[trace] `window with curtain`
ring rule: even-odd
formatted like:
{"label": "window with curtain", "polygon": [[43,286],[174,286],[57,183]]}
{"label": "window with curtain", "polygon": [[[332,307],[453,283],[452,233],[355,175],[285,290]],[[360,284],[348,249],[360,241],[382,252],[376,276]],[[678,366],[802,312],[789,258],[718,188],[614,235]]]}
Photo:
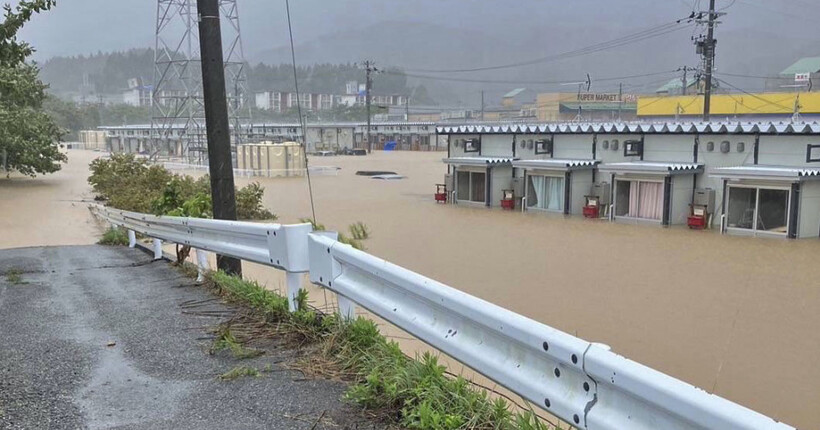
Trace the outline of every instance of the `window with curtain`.
{"label": "window with curtain", "polygon": [[663,184],[659,182],[626,181],[618,180],[616,187],[616,216],[620,216],[656,220],[661,220],[663,215],[663,203],[664,197],[663,188]]}
{"label": "window with curtain", "polygon": [[528,181],[528,199],[527,197],[528,208],[555,211],[563,211],[564,207],[564,178],[562,177],[531,175]]}
{"label": "window with curtain", "polygon": [[486,194],[485,196],[486,188],[486,174],[478,172],[471,172],[471,201],[476,202],[485,202]]}

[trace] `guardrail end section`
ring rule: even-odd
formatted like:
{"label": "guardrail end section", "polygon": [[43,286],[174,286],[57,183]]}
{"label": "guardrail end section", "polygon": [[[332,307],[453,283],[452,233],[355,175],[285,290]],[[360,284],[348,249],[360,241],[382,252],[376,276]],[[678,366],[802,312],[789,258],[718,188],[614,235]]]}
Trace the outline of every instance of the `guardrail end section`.
{"label": "guardrail end section", "polygon": [[305,224],[283,225],[272,224],[267,230],[267,243],[269,252],[270,264],[289,272],[307,272],[309,268],[308,249],[308,235],[312,232],[312,228],[310,224]]}
{"label": "guardrail end section", "polygon": [[309,234],[308,245],[309,263],[310,281],[315,284],[325,287],[332,287],[332,281],[341,274],[341,265],[334,258],[332,254],[332,249],[337,243],[337,234],[333,232],[318,232]]}

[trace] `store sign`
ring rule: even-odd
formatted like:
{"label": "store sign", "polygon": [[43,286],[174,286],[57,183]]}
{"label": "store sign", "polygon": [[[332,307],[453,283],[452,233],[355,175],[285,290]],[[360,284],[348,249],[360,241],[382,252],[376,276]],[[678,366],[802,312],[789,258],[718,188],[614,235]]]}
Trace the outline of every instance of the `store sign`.
{"label": "store sign", "polygon": [[802,82],[809,82],[810,80],[810,73],[796,73],[795,76],[795,82],[801,83]]}
{"label": "store sign", "polygon": [[621,100],[627,103],[633,103],[637,101],[637,95],[633,94],[623,94],[619,95],[618,93],[579,93],[576,99],[580,102],[617,102]]}

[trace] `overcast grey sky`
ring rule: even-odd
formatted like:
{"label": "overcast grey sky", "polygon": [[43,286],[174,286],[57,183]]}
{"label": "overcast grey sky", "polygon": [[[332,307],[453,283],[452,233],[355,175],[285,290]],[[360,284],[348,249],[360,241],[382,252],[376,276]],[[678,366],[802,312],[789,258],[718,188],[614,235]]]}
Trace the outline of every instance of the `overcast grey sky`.
{"label": "overcast grey sky", "polygon": [[[369,58],[384,66],[397,65],[411,69],[471,67],[513,63],[556,54],[603,42],[685,17],[693,10],[708,8],[708,0],[290,0],[298,64],[354,62]],[[484,89],[501,93],[516,85],[456,82],[447,78],[463,79],[557,80],[582,78],[586,73],[592,73],[596,91],[616,91],[622,82],[630,92],[651,89],[677,75],[674,70],[683,65],[698,66],[698,58],[690,40],[695,28],[685,28],[637,43],[578,57],[515,68],[476,73],[444,74],[445,79],[411,78],[434,91],[447,91],[456,88],[475,94]],[[820,16],[820,0],[717,0],[717,8],[727,13],[717,30],[718,54],[716,65],[718,71],[771,76],[803,56],[820,56],[820,33],[816,29],[816,17]],[[39,50],[34,58],[41,62],[55,55],[74,55],[153,46],[156,0],[59,0],[56,9],[34,18],[21,35]],[[238,0],[246,55],[249,61],[290,62],[284,0]],[[733,78],[735,84],[754,91],[763,86],[762,79]],[[569,87],[553,84],[533,87],[561,91]],[[640,77],[635,75],[663,71],[668,74]],[[633,77],[607,81],[604,77]]]}
{"label": "overcast grey sky", "polygon": [[[681,16],[692,9],[697,0],[405,0],[293,0],[291,5],[297,41],[305,41],[316,36],[369,25],[382,21],[401,21],[433,23],[456,28],[479,30],[489,33],[514,32],[516,28],[542,25],[547,35],[552,22],[571,23],[579,28],[579,37],[588,38],[588,43],[594,43],[594,28],[598,25],[618,25],[628,29],[641,29]],[[157,3],[151,0],[59,0],[55,10],[35,18],[22,34],[38,48],[38,61],[56,55],[70,55],[151,46]],[[812,17],[820,16],[820,2],[813,0],[734,0],[723,29],[753,28],[775,32],[790,38],[819,38]],[[241,20],[248,54],[284,45],[286,38],[283,0],[239,0]],[[718,8],[728,6],[733,0],[718,0]],[[701,0],[701,8],[709,3]]]}

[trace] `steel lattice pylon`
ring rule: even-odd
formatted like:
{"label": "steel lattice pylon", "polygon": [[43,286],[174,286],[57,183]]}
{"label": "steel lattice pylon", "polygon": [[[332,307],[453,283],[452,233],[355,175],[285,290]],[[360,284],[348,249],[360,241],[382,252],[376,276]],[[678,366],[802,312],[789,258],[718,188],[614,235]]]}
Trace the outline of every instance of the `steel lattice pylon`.
{"label": "steel lattice pylon", "polygon": [[[158,0],[156,23],[154,82],[152,93],[152,146],[150,150],[152,157],[162,154],[181,156],[189,162],[204,164],[207,160],[207,147],[200,52],[196,0]],[[220,0],[225,74],[229,119],[232,126],[232,144],[241,143],[243,134],[242,122],[250,122],[250,102],[247,90],[247,75],[236,0]]]}

